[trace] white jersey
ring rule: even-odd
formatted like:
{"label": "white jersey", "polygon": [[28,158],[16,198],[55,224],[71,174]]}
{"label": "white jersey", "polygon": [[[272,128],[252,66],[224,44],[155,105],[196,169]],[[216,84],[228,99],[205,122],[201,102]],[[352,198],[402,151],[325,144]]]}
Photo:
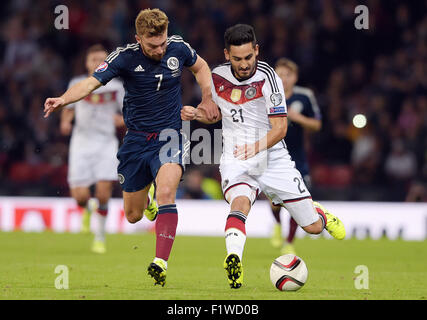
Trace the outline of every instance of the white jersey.
{"label": "white jersey", "polygon": [[[221,162],[230,161],[228,162],[238,161],[233,155],[233,150],[236,145],[252,144],[264,137],[271,128],[269,117],[282,116],[286,116],[287,110],[283,86],[281,80],[274,70],[265,62],[258,61],[256,71],[253,76],[246,80],[240,81],[233,74],[230,63],[226,63],[213,69],[212,74],[213,85],[212,90],[213,100],[220,108],[222,115],[223,145],[223,153]],[[283,139],[267,151],[270,152],[279,149],[287,149]],[[246,162],[249,166],[251,162],[259,162],[262,156],[261,153]]]}
{"label": "white jersey", "polygon": [[[114,122],[114,115],[122,112],[124,92],[122,82],[116,79],[114,79],[107,84],[98,88],[85,98],[73,104],[68,105],[67,108],[75,108],[75,122],[72,134],[72,141],[77,139],[81,149],[84,145],[91,149],[94,141],[102,143],[112,139],[116,139],[116,128]],[[87,77],[83,75],[72,79],[69,84],[69,87],[82,80]]]}

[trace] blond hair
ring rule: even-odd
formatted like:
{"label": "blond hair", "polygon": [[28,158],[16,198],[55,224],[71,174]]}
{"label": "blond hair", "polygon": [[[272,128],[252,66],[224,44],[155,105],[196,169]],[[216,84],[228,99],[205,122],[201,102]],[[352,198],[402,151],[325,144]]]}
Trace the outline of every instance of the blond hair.
{"label": "blond hair", "polygon": [[281,58],[276,62],[275,67],[276,68],[281,67],[285,67],[289,69],[293,72],[298,75],[298,73],[299,69],[297,64],[291,60],[287,58]]}
{"label": "blond hair", "polygon": [[137,35],[145,35],[150,37],[155,36],[161,35],[167,30],[169,22],[167,15],[161,10],[156,8],[157,9],[149,9],[141,10],[138,15],[135,21],[135,26]]}

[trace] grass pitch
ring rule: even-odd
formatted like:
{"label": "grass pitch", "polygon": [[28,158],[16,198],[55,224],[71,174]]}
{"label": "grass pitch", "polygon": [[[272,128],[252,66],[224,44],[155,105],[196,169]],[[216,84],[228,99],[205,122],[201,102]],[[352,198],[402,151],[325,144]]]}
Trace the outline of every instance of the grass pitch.
{"label": "grass pitch", "polygon": [[[107,254],[100,255],[90,252],[92,235],[73,234],[4,232],[0,234],[0,299],[73,299],[77,300],[98,299],[200,300],[255,300],[322,299],[404,299],[427,300],[427,241],[413,242],[382,240],[355,240],[297,239],[295,244],[298,254],[307,264],[309,275],[306,285],[298,292],[280,292],[274,288],[269,279],[269,268],[274,258],[280,255],[280,251],[271,247],[269,239],[248,238],[243,259],[245,278],[243,287],[235,291],[229,288],[222,265],[225,254],[225,240],[220,237],[201,237],[177,236],[169,263],[166,287],[153,286],[153,281],[147,274],[146,269],[155,252],[155,234],[125,235],[121,234],[107,235]],[[356,290],[355,285],[355,267],[363,264],[369,269],[369,289]],[[59,265],[66,265],[69,271],[69,289],[55,289],[55,279],[62,274],[55,274],[55,268]]]}

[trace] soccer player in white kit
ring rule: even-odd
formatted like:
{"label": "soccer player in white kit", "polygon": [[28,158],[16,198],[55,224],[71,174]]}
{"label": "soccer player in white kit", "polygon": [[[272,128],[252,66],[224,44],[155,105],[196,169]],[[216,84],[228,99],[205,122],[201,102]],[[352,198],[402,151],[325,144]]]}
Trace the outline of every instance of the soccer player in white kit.
{"label": "soccer player in white kit", "polygon": [[[69,151],[69,161],[68,178],[71,194],[83,212],[82,231],[89,232],[90,210],[88,203],[91,197],[90,186],[95,185],[95,196],[99,202],[96,212],[95,238],[92,247],[92,251],[103,254],[106,250],[105,241],[105,224],[108,211],[108,202],[112,193],[113,181],[117,181],[117,170],[118,162],[116,155],[118,148],[118,140],[116,136],[116,127],[124,126],[123,118],[121,113],[124,91],[122,83],[115,79],[104,86],[100,87],[84,99],[69,105],[62,110],[60,128],[62,135],[68,135],[72,132]],[[86,60],[86,68],[90,76],[107,56],[107,52],[101,44],[91,46],[87,51]],[[87,77],[85,74],[74,78],[69,82],[69,87]],[[72,123],[73,118],[75,122],[73,127]]]}
{"label": "soccer player in white kit", "polygon": [[[335,238],[342,240],[345,236],[345,228],[341,221],[319,204],[313,201],[300,173],[289,155],[284,139],[287,130],[286,105],[282,82],[274,70],[267,63],[257,60],[259,50],[253,28],[248,25],[237,24],[225,32],[225,56],[228,62],[212,70],[213,86],[213,99],[221,109],[223,132],[223,152],[220,164],[223,191],[225,199],[232,207],[227,218],[225,229],[225,235],[227,254],[224,264],[230,288],[240,288],[243,282],[242,256],[246,237],[245,222],[254,201],[261,190],[275,204],[285,207],[298,224],[308,233],[319,234],[325,229]],[[211,123],[202,110],[185,105],[181,112],[182,120],[196,120],[206,123]]]}

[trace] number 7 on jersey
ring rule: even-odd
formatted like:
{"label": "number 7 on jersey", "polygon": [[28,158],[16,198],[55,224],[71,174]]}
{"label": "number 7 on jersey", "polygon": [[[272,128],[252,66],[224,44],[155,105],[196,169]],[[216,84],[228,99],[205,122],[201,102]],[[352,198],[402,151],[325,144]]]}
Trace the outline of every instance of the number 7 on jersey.
{"label": "number 7 on jersey", "polygon": [[159,91],[160,90],[161,82],[162,84],[163,74],[156,74],[155,77],[160,79],[159,80],[158,82],[156,91]]}

